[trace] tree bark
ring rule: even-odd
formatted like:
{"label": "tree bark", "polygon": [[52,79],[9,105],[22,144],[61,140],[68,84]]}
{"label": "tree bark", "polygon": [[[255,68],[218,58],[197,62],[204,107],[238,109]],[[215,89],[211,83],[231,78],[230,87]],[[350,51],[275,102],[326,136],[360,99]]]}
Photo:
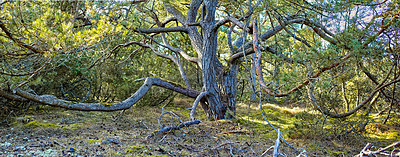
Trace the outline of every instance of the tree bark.
{"label": "tree bark", "polygon": [[221,98],[220,91],[217,82],[216,75],[217,63],[219,62],[216,56],[217,46],[217,34],[213,28],[215,24],[215,12],[217,4],[217,0],[206,0],[203,2],[204,6],[203,11],[205,14],[204,18],[202,22],[203,45],[202,54],[202,62],[203,82],[205,90],[208,92],[208,96],[206,97],[210,111],[211,111],[214,119],[225,119],[226,106],[223,105],[220,98]]}
{"label": "tree bark", "polygon": [[[115,103],[108,104],[98,103],[80,103],[68,101],[62,99],[58,99],[55,95],[37,95],[24,91],[19,88],[16,88],[15,91],[16,96],[10,98],[18,98],[22,97],[24,101],[25,99],[56,107],[60,107],[73,110],[90,111],[115,111],[127,109],[139,101],[147,92],[150,88],[154,85],[168,89],[174,91],[192,98],[196,98],[200,93],[194,90],[182,87],[161,79],[159,78],[149,77],[145,79],[144,84],[130,97],[123,101]],[[0,96],[5,97],[6,92],[0,90]]]}
{"label": "tree bark", "polygon": [[225,101],[223,102],[228,108],[228,113],[226,117],[224,118],[232,119],[230,118],[234,118],[236,111],[236,105],[237,85],[237,81],[238,67],[240,67],[235,63],[230,65],[229,70],[224,71],[223,76],[222,87],[223,87],[221,92],[222,94],[222,99]]}

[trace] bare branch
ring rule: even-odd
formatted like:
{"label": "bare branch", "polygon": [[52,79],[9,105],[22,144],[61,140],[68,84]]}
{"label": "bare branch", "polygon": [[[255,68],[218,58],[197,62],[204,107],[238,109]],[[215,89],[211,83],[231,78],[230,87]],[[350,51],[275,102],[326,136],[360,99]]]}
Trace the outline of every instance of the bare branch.
{"label": "bare branch", "polygon": [[[109,52],[108,51],[108,56],[109,56],[114,53],[121,47],[127,47],[134,44],[138,44],[140,42],[132,41],[131,42],[123,43],[125,44],[120,44],[116,46]],[[88,69],[90,69],[94,67],[100,60],[105,60],[103,59],[108,57],[101,57],[97,59]]]}
{"label": "bare branch", "polygon": [[24,43],[18,39],[14,38],[13,36],[5,26],[3,22],[0,19],[0,27],[3,31],[4,32],[5,32],[8,38],[15,42],[18,46],[26,48],[36,53],[44,54],[45,53],[41,51],[28,44]]}
{"label": "bare branch", "polygon": [[279,148],[281,136],[281,132],[278,128],[278,136],[276,140],[275,147],[274,145],[273,157],[277,157],[279,154]]}
{"label": "bare branch", "polygon": [[6,91],[7,90],[0,89],[0,96],[11,100],[21,101],[24,102],[29,100],[22,97],[11,93]]}
{"label": "bare branch", "polygon": [[[334,45],[338,45],[338,41],[328,36],[333,36],[333,33],[330,32],[324,27],[323,26],[313,22],[308,19],[299,16],[295,16],[293,17],[288,17],[283,20],[281,25],[279,25],[260,35],[260,39],[263,41],[267,40],[278,33],[279,32],[283,29],[284,29],[284,26],[295,23],[304,24],[310,27],[322,38]],[[246,49],[252,48],[253,42],[251,41],[241,46],[243,47],[238,48],[235,53],[240,53],[244,50],[242,49],[248,50]],[[345,46],[346,49],[351,49],[349,48]]]}
{"label": "bare branch", "polygon": [[49,60],[39,68],[33,72],[29,78],[25,81],[19,84],[18,87],[21,87],[30,81],[31,77],[32,79],[33,77],[34,76],[48,65],[52,59],[53,58],[49,58]]}
{"label": "bare branch", "polygon": [[213,31],[217,31],[219,27],[227,23],[228,22],[232,22],[240,28],[246,30],[244,31],[249,32],[250,30],[249,28],[245,27],[246,26],[237,19],[231,16],[228,16],[223,19],[219,21],[214,25],[213,30]]}
{"label": "bare branch", "polygon": [[149,34],[150,33],[159,33],[176,32],[183,32],[187,33],[188,32],[187,28],[183,27],[179,27],[180,26],[176,27],[169,27],[155,28],[141,29],[143,28],[134,29],[132,30],[136,32]]}
{"label": "bare branch", "polygon": [[[23,89],[17,88],[15,89],[15,93],[19,96],[29,100],[33,101],[52,106],[65,108],[73,110],[90,111],[107,111],[107,112],[127,109],[139,101],[147,92],[153,85],[165,88],[176,92],[192,98],[196,98],[200,93],[194,90],[182,87],[173,83],[161,79],[159,78],[149,77],[145,79],[144,84],[130,97],[123,101],[115,103],[105,105],[100,103],[80,103],[68,101],[61,99],[59,99],[53,95],[37,95],[21,90]],[[4,94],[0,93],[2,96]]]}
{"label": "bare branch", "polygon": [[[273,54],[277,55],[283,59],[287,62],[289,63],[293,63],[295,61],[300,64],[304,64],[304,63],[293,59],[288,57],[284,55],[280,52],[273,48],[269,46],[263,46],[263,47],[259,49],[262,51],[267,51]],[[247,50],[243,53],[237,53],[231,56],[229,62],[232,63],[238,59],[244,56],[244,55],[248,55],[256,52],[254,50],[253,48],[248,48],[250,49],[245,49]]]}
{"label": "bare branch", "polygon": [[[400,141],[396,141],[398,142],[395,142],[388,146],[384,148],[379,148],[379,149],[375,151],[370,151],[369,149],[374,146],[370,143],[369,143],[361,150],[360,154],[359,154],[354,157],[358,157],[373,156],[377,156],[377,155],[382,153],[388,150],[389,148],[393,147],[395,148],[393,149],[398,149],[394,147],[399,145],[400,145]],[[394,156],[392,157],[400,155],[399,153],[395,154],[391,154],[389,155],[388,153],[388,156]]]}
{"label": "bare branch", "polygon": [[203,92],[199,94],[195,100],[192,106],[190,114],[190,118],[193,120],[195,120],[195,116],[193,115],[195,115],[195,111],[198,104],[202,98],[208,94],[208,92]]}
{"label": "bare branch", "polygon": [[[317,73],[307,79],[302,83],[293,88],[287,92],[285,93],[276,93],[267,87],[267,86],[264,81],[263,77],[261,59],[261,51],[258,45],[259,45],[258,40],[257,26],[257,22],[253,20],[253,48],[255,52],[257,57],[255,62],[256,70],[259,80],[261,87],[267,94],[278,97],[288,96],[291,93],[298,90],[309,83],[311,79],[319,77],[322,73],[337,66],[343,62],[338,62],[334,63],[327,67],[325,67],[316,72]],[[345,56],[340,60],[347,60],[351,55],[349,54]]]}
{"label": "bare branch", "polygon": [[160,24],[162,25],[158,27],[164,27],[170,22],[176,21],[178,20],[174,17],[168,19],[164,22]]}

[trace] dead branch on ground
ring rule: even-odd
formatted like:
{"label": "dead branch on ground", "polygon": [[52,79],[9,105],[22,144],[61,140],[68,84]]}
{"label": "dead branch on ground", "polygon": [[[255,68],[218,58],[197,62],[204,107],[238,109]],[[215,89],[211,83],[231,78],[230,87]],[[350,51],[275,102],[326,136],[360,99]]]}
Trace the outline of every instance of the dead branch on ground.
{"label": "dead branch on ground", "polygon": [[[378,150],[374,151],[369,150],[373,147],[373,144],[369,143],[364,147],[358,155],[354,156],[355,157],[367,157],[381,155],[394,157],[398,157],[400,156],[400,152],[399,148],[396,148],[394,147],[400,145],[400,141],[393,143],[390,145],[384,148],[379,148]],[[390,152],[392,153],[387,153],[387,150],[392,147],[395,148]]]}
{"label": "dead branch on ground", "polygon": [[175,126],[171,126],[165,127],[164,128],[157,131],[147,136],[146,139],[147,140],[159,134],[162,134],[167,133],[174,130],[178,130],[184,127],[186,127],[192,125],[201,123],[201,121],[199,120],[195,120],[193,121],[187,121]]}

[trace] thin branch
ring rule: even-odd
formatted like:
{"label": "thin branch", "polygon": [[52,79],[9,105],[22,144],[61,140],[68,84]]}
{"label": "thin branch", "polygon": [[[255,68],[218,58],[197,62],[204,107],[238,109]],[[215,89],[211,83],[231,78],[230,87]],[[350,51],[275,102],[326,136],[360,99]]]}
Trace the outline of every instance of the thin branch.
{"label": "thin branch", "polygon": [[231,22],[238,26],[239,28],[243,29],[247,32],[251,31],[250,30],[249,28],[245,27],[246,26],[237,19],[231,16],[228,16],[223,19],[219,21],[214,25],[213,30],[213,31],[217,31],[219,27],[227,23],[227,22]]}
{"label": "thin branch", "polygon": [[4,32],[5,32],[8,38],[15,42],[18,46],[26,48],[36,53],[44,54],[45,53],[41,51],[28,44],[24,43],[18,39],[14,38],[12,34],[12,33],[9,32],[9,31],[1,20],[0,21],[0,27],[3,31]]}
{"label": "thin branch", "polygon": [[178,26],[176,27],[167,27],[155,28],[141,29],[143,28],[131,29],[136,32],[149,34],[152,33],[159,33],[176,32],[183,32],[188,33],[188,29],[184,27]]}
{"label": "thin branch", "polygon": [[164,6],[165,8],[169,13],[173,14],[176,19],[183,25],[187,24],[186,23],[186,18],[181,12],[168,2],[167,1],[163,1]]}
{"label": "thin branch", "polygon": [[34,76],[48,65],[52,59],[53,58],[49,58],[49,60],[39,68],[33,72],[29,78],[25,81],[19,84],[18,87],[21,87],[30,81],[31,77],[32,79],[33,77]]}
{"label": "thin branch", "polygon": [[175,21],[176,21],[178,20],[174,17],[168,19],[162,23],[161,24],[161,25],[159,26],[164,27],[169,23]]}
{"label": "thin branch", "polygon": [[[381,148],[375,151],[370,151],[369,149],[373,147],[374,146],[370,143],[369,143],[363,148],[359,154],[354,157],[374,156],[375,156],[388,150],[389,148],[394,147],[400,145],[400,141],[397,142],[395,142],[388,146],[384,148]],[[389,155],[388,153],[388,156],[396,156],[399,154],[393,155],[394,154]]]}

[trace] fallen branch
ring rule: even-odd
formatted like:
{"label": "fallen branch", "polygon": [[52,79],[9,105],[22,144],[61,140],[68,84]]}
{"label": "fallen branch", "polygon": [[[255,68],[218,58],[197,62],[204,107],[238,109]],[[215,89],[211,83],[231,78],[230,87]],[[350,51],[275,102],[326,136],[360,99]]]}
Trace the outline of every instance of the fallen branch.
{"label": "fallen branch", "polygon": [[146,141],[147,140],[159,134],[164,133],[162,134],[167,133],[174,130],[178,130],[184,127],[186,127],[192,125],[201,123],[201,121],[199,120],[196,120],[192,121],[187,121],[176,126],[169,126],[157,131],[157,132],[151,134],[146,137]]}
{"label": "fallen branch", "polygon": [[140,100],[148,91],[153,85],[165,88],[187,96],[192,98],[196,98],[200,93],[198,91],[186,88],[156,77],[147,77],[145,80],[143,85],[130,97],[123,101],[110,104],[96,103],[82,103],[70,101],[65,101],[67,100],[60,99],[53,95],[36,95],[25,91],[17,87],[14,91],[14,95],[9,96],[12,93],[5,92],[0,90],[0,96],[8,98],[16,99],[21,98],[29,100],[56,107],[60,107],[69,109],[73,110],[90,111],[105,111],[109,112],[113,111],[124,110],[129,108]]}
{"label": "fallen branch", "polygon": [[375,151],[368,150],[374,146],[370,143],[369,143],[363,148],[359,154],[354,157],[363,157],[368,156],[366,157],[379,155],[392,156],[400,156],[400,153],[394,154],[388,154],[383,152],[389,149],[389,148],[394,147],[400,145],[400,141],[393,143],[390,145],[384,148],[381,148]]}

